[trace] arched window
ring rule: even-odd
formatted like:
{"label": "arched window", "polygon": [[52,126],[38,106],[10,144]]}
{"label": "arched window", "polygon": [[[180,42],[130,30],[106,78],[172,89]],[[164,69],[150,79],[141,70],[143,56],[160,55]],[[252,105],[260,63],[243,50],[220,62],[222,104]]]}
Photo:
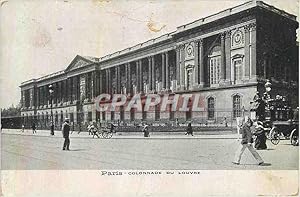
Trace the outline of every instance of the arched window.
{"label": "arched window", "polygon": [[214,119],[215,115],[215,99],[213,97],[209,97],[208,100],[208,108],[207,106],[208,110],[208,119]]}
{"label": "arched window", "polygon": [[212,48],[209,55],[208,54],[209,72],[209,82],[211,85],[218,84],[220,79],[220,75],[221,59],[221,47],[218,45]]}
{"label": "arched window", "polygon": [[238,95],[234,95],[233,98],[233,118],[240,117],[241,117],[241,97]]}

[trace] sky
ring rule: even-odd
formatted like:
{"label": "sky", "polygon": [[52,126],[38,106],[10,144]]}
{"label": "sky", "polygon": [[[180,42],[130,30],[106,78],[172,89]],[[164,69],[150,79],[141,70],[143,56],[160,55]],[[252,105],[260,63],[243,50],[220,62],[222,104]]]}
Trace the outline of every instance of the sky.
{"label": "sky", "polygon": [[[188,0],[166,0],[162,1],[156,0],[147,1],[103,0],[9,0],[0,0],[0,108],[7,108],[13,104],[17,105],[20,100],[20,90],[19,86],[23,81],[49,74],[66,68],[76,55],[100,57],[176,30],[176,27],[245,2],[245,0]],[[299,17],[299,6],[297,0],[266,0],[265,2]]]}

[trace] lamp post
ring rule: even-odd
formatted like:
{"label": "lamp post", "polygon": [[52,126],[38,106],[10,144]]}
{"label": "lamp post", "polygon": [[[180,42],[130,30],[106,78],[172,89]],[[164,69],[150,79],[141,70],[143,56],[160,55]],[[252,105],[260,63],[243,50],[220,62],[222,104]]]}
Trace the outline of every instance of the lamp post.
{"label": "lamp post", "polygon": [[51,120],[50,133],[52,135],[54,135],[54,128],[53,117],[53,113],[52,109],[53,107],[52,103],[54,90],[53,91],[53,86],[51,85],[48,86],[50,97],[50,103],[51,117],[50,116]]}
{"label": "lamp post", "polygon": [[271,80],[266,80],[268,81],[265,83],[265,87],[266,93],[265,91],[264,96],[263,100],[264,99],[266,103],[266,109],[265,107],[266,113],[266,119],[270,119],[271,118],[270,105],[269,103],[271,99],[270,92],[272,88],[271,89],[272,85],[273,84],[269,81]]}

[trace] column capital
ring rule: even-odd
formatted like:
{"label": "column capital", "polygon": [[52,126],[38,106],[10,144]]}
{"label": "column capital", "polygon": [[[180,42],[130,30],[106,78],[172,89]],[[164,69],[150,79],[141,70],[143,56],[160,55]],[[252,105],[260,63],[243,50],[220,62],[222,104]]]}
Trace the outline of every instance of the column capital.
{"label": "column capital", "polygon": [[197,41],[199,41],[199,46],[203,46],[203,38],[201,38]]}
{"label": "column capital", "polygon": [[256,31],[256,27],[257,27],[256,23],[251,23],[250,26],[251,30],[250,28],[250,31]]}
{"label": "column capital", "polygon": [[221,40],[224,40],[225,39],[226,31],[225,32],[221,32],[220,34]]}
{"label": "column capital", "polygon": [[224,32],[225,34],[225,38],[230,38],[231,36],[231,30],[228,30]]}

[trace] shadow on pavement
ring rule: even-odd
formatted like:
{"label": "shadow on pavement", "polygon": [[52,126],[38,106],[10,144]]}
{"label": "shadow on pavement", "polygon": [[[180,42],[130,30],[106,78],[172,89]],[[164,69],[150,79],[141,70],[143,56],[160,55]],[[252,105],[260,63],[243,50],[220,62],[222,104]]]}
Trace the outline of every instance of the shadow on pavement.
{"label": "shadow on pavement", "polygon": [[71,149],[68,151],[83,151],[87,149],[85,149]]}

